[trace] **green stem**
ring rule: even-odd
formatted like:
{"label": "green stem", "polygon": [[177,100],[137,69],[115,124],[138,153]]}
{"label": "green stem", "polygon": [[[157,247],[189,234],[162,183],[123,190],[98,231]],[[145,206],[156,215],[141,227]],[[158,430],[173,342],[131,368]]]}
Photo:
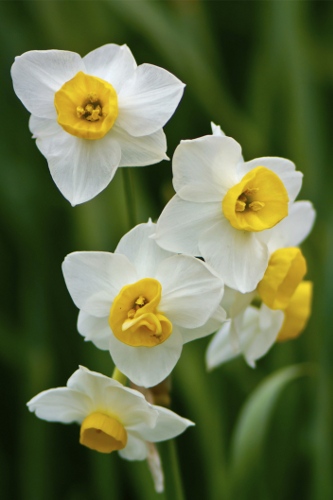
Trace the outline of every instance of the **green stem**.
{"label": "green stem", "polygon": [[165,474],[165,495],[166,499],[175,500],[185,500],[184,492],[180,470],[178,456],[176,446],[174,439],[172,439],[160,444],[160,450],[162,454],[163,460],[163,466]]}
{"label": "green stem", "polygon": [[127,377],[115,366],[112,376],[113,379],[119,382],[124,385],[126,385],[127,379]]}
{"label": "green stem", "polygon": [[127,167],[121,168],[123,175],[123,182],[125,194],[126,202],[128,213],[128,221],[131,230],[136,224],[136,215],[135,206],[134,189],[132,181],[130,169]]}

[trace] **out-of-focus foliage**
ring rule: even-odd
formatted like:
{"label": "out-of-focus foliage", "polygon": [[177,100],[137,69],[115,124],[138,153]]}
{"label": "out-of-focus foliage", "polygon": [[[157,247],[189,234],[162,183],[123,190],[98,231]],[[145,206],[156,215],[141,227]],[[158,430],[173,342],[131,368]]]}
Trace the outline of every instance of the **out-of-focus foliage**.
{"label": "out-of-focus foliage", "polygon": [[[203,364],[207,338],[187,345],[173,376],[173,409],[197,424],[177,440],[186,498],[229,499],[231,452],[236,443],[249,454],[247,443],[239,443],[242,434],[236,421],[247,399],[261,381],[282,367],[305,362],[315,366],[314,375],[289,383],[266,416],[265,429],[255,446],[251,481],[237,486],[237,499],[329,500],[333,498],[333,440],[333,344],[332,327],[333,271],[332,150],[333,78],[333,2],[263,1],[225,1],[174,0],[92,1],[6,1],[0,2],[1,106],[0,174],[1,270],[0,357],[2,410],[1,414],[0,489],[2,498],[27,500],[144,499],[168,497],[155,494],[146,464],[122,461],[116,454],[102,456],[78,445],[78,427],[44,423],[28,412],[24,403],[41,390],[63,385],[80,363],[108,375],[112,369],[109,355],[82,341],[76,330],[76,310],[65,287],[60,268],[64,255],[75,250],[114,250],[119,239],[129,228],[121,171],[103,193],[90,202],[73,209],[57,190],[48,173],[46,161],[36,148],[28,130],[28,113],[13,93],[9,71],[15,56],[29,50],[56,48],[86,53],[105,43],[128,44],[139,63],[148,62],[167,68],[187,84],[183,100],[166,129],[170,158],[180,140],[209,134],[211,119],[242,144],[245,159],[268,155],[289,157],[305,175],[300,198],[313,200],[318,213],[315,229],[303,246],[309,269],[307,278],[314,281],[314,312],[305,333],[295,341],[275,346],[253,371],[240,358],[207,375]],[[138,223],[157,218],[172,192],[170,163],[131,170]],[[248,418],[257,416],[260,427],[260,403],[265,411],[265,398],[256,398],[257,409]]]}

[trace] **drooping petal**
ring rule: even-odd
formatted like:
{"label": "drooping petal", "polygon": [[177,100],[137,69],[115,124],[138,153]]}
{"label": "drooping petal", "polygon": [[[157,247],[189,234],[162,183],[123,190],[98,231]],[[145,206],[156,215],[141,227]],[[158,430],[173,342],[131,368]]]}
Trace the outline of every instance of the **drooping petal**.
{"label": "drooping petal", "polygon": [[176,191],[179,196],[186,200],[199,203],[206,202],[218,202],[220,205],[223,198],[228,189],[230,189],[236,181],[236,166],[241,157],[241,147],[236,141],[229,137],[211,136],[206,136],[193,140],[182,141],[176,150],[173,159],[173,184]]}
{"label": "drooping petal", "polygon": [[219,304],[223,294],[223,283],[218,277],[214,276],[203,262],[193,257],[182,255],[176,255],[164,260],[160,265],[156,274],[156,279],[158,279],[162,285],[162,298],[159,307],[172,323],[187,328],[194,328],[202,326],[216,310]]}
{"label": "drooping petal", "polygon": [[47,160],[51,175],[58,188],[73,206],[92,199],[107,186],[113,177],[120,162],[121,152],[118,142],[109,133],[102,139],[94,140],[81,139],[65,132],[55,121],[53,125],[46,123],[47,129],[45,133],[39,134],[43,124],[39,118],[33,117],[30,121],[30,128],[37,140],[37,146]]}
{"label": "drooping petal", "polygon": [[35,412],[37,417],[49,421],[66,423],[70,423],[74,422],[81,423],[87,414],[91,411],[92,403],[89,397],[84,393],[64,387],[60,387],[44,391],[37,395],[28,402],[27,405],[30,411]]}
{"label": "drooping petal", "polygon": [[184,84],[172,74],[162,68],[149,64],[143,64],[138,66],[132,78],[128,79],[121,88],[118,98],[119,108],[118,125],[130,134],[134,136],[143,136],[151,134],[163,127],[173,114],[182,96],[184,88]]}
{"label": "drooping petal", "polygon": [[150,221],[145,224],[140,224],[136,226],[122,237],[115,251],[116,254],[122,254],[126,256],[131,263],[135,266],[139,278],[151,277],[155,277],[157,266],[163,260],[171,256],[173,254],[165,250],[158,246],[154,239],[149,238],[154,234],[156,229],[156,225]]}
{"label": "drooping petal", "polygon": [[273,311],[263,304],[259,310],[252,307],[247,308],[244,315],[244,320],[241,333],[239,332],[243,354],[247,362],[251,367],[255,367],[255,361],[265,355],[274,343],[283,323],[284,315],[282,311]]}
{"label": "drooping petal", "polygon": [[239,165],[238,172],[239,176],[241,177],[251,170],[259,166],[265,167],[276,173],[280,178],[288,192],[289,198],[290,201],[294,201],[301,188],[303,174],[295,169],[294,163],[287,159],[276,157],[262,157]]}
{"label": "drooping petal", "polygon": [[166,137],[162,129],[159,130],[150,135],[137,137],[132,136],[115,124],[111,132],[113,137],[118,143],[121,149],[121,158],[119,166],[130,167],[144,166],[159,163],[160,161],[169,159],[166,153],[167,146]]}
{"label": "drooping petal", "polygon": [[110,353],[116,366],[132,381],[138,386],[147,387],[151,387],[159,383],[168,376],[176,364],[181,354],[182,348],[182,340],[181,335],[178,330],[174,328],[169,338],[161,344],[151,348],[143,347],[138,348],[126,345],[117,339],[112,335],[110,339]]}
{"label": "drooping petal", "polygon": [[93,342],[95,346],[102,350],[109,350],[109,340],[112,333],[109,325],[107,316],[103,317],[98,317],[89,315],[84,311],[82,310],[79,312],[77,328],[79,333],[84,337],[85,341],[89,341]]}
{"label": "drooping petal", "polygon": [[100,317],[108,316],[112,302],[122,287],[129,283],[137,281],[138,277],[134,267],[124,255],[117,254],[113,254],[106,252],[74,252],[66,256],[62,265],[62,269],[67,287],[76,306],[89,314]]}
{"label": "drooping petal", "polygon": [[184,253],[195,256],[202,256],[198,244],[199,235],[203,233],[207,228],[211,227],[222,218],[220,203],[209,203],[201,204],[184,201],[176,194],[165,207],[157,222],[156,233],[154,237],[160,246],[170,251]]}
{"label": "drooping petal", "polygon": [[249,292],[255,289],[258,283],[263,276],[267,266],[268,260],[268,251],[267,246],[259,241],[253,233],[237,230],[232,227],[226,219],[222,220],[217,223],[206,230],[200,237],[199,246],[200,253],[206,261],[221,277],[224,281],[226,285],[243,293]]}
{"label": "drooping petal", "polygon": [[64,83],[74,77],[77,72],[84,71],[84,65],[80,56],[73,52],[58,50],[50,50],[38,51],[35,50],[27,52],[20,56],[16,57],[13,65],[11,71],[14,89],[17,95],[29,112],[39,117],[56,119],[56,111],[54,105],[54,94]]}
{"label": "drooping petal", "polygon": [[186,430],[187,427],[195,425],[193,422],[185,418],[181,417],[175,413],[170,410],[166,408],[154,405],[154,407],[158,412],[158,416],[156,426],[152,429],[147,428],[140,430],[140,434],[146,441],[153,442],[160,442],[166,440],[171,439],[179,435]]}
{"label": "drooping petal", "polygon": [[233,341],[233,332],[231,331],[233,327],[233,321],[226,321],[222,326],[218,332],[213,336],[213,338],[209,344],[206,353],[206,365],[208,370],[211,370],[224,363],[238,356],[241,352],[240,343],[237,347]]}
{"label": "drooping petal", "polygon": [[120,46],[115,44],[106,44],[92,51],[85,56],[84,56],[83,60],[87,73],[94,75],[112,84],[112,85],[118,93],[126,81],[132,77],[137,66],[134,58],[129,48],[125,45]]}

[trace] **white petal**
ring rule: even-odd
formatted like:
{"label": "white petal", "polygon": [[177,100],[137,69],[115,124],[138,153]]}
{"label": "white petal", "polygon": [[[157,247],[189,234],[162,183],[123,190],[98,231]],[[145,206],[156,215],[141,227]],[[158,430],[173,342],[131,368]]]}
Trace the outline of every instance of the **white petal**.
{"label": "white petal", "polygon": [[54,95],[56,91],[60,89],[63,84],[74,77],[78,71],[84,71],[84,65],[80,56],[73,52],[58,50],[46,50],[44,51],[29,51],[20,56],[16,57],[13,65],[11,71],[14,89],[18,97],[29,111],[37,116],[47,118],[56,118],[56,112],[54,104]]}
{"label": "white petal", "polygon": [[243,293],[249,292],[255,289],[258,283],[262,278],[267,267],[268,261],[268,250],[266,245],[259,241],[254,233],[235,229],[230,224],[226,219],[221,219],[221,221],[208,229],[201,235],[199,243],[200,253],[206,261],[221,277],[224,281],[226,285]]}
{"label": "white petal", "polygon": [[100,78],[112,84],[116,91],[119,92],[124,83],[133,76],[137,65],[130,49],[125,45],[120,46],[115,44],[106,44],[92,51],[85,56],[83,60],[87,73]]}
{"label": "white petal", "polygon": [[90,398],[86,394],[63,387],[43,391],[33,398],[27,403],[30,411],[35,412],[37,417],[49,421],[66,423],[70,423],[74,422],[81,423],[86,416],[90,413],[92,405]]}
{"label": "white petal", "polygon": [[190,341],[198,339],[209,335],[215,332],[221,328],[221,324],[225,319],[225,312],[221,307],[221,318],[218,319],[213,317],[208,320],[205,324],[200,327],[196,328],[189,329],[180,327],[178,327],[182,335],[184,344]]}
{"label": "white petal", "polygon": [[263,232],[263,237],[266,239],[270,253],[271,253],[280,248],[298,246],[309,234],[313,226],[316,214],[311,202],[307,201],[299,201],[290,205],[289,210],[289,215],[278,224],[271,229]]}
{"label": "white petal", "polygon": [[184,84],[173,75],[166,70],[150,64],[141,64],[136,70],[132,78],[128,79],[122,87],[118,96],[119,112],[117,120],[118,125],[125,129],[130,134],[136,136],[143,136],[151,134],[163,127],[173,114],[183,94]]}
{"label": "white petal", "polygon": [[295,167],[294,163],[287,159],[276,157],[263,157],[241,164],[239,170],[239,174],[242,178],[245,174],[258,166],[263,166],[273,171],[279,176],[288,192],[289,197],[289,201],[294,201],[301,188],[303,175],[301,172],[295,171]]}
{"label": "white petal", "polygon": [[[73,206],[92,199],[107,186],[112,179],[120,162],[121,154],[120,146],[110,133],[100,140],[89,140],[78,138],[66,132],[55,121],[53,125],[42,119],[33,117],[30,121],[30,128],[37,140],[37,146],[47,160],[51,175],[58,188],[65,197]],[[46,129],[45,133],[39,133],[45,124]]]}
{"label": "white petal", "polygon": [[148,444],[141,439],[131,434],[128,434],[128,439],[126,447],[118,452],[121,457],[128,460],[143,460],[147,458],[148,452]]}
{"label": "white petal", "polygon": [[77,307],[84,310],[89,314],[100,317],[108,316],[112,302],[123,286],[137,281],[137,275],[133,266],[125,256],[106,252],[74,252],[66,256],[62,265],[62,269],[67,287],[72,298]]}
{"label": "white petal", "polygon": [[203,262],[193,257],[182,255],[176,255],[162,261],[155,276],[162,285],[162,297],[159,308],[170,320],[174,324],[187,328],[194,328],[202,326],[212,315],[217,308],[223,295],[223,283],[218,277],[214,276]]}
{"label": "white petal", "polygon": [[236,357],[241,353],[240,344],[236,345],[233,340],[234,334],[233,330],[234,326],[233,321],[229,321],[224,323],[218,332],[214,336],[212,340],[209,344],[206,353],[206,365],[208,370],[211,370],[224,363]]}
{"label": "white petal", "polygon": [[201,255],[198,245],[198,241],[201,234],[208,228],[214,225],[217,221],[221,219],[221,203],[196,203],[183,200],[176,194],[165,207],[157,222],[156,233],[154,237],[156,241],[161,247],[173,252],[184,253],[195,256]]}
{"label": "white petal", "polygon": [[137,271],[139,279],[146,277],[155,277],[157,267],[159,263],[174,254],[159,247],[157,244],[150,236],[155,233],[156,225],[150,221],[145,224],[140,224],[136,226],[122,237],[115,251],[116,254],[124,254],[132,264],[133,264]]}
{"label": "white petal", "polygon": [[250,366],[255,367],[255,361],[265,355],[274,343],[283,323],[284,317],[284,313],[281,311],[274,311],[270,309],[263,304],[259,310],[250,306],[245,312],[242,330],[239,334],[241,342],[243,354],[247,362]]}
{"label": "white petal", "polygon": [[166,137],[162,129],[159,130],[150,135],[138,137],[132,136],[115,124],[112,130],[112,136],[118,143],[121,149],[121,158],[119,166],[144,166],[154,164],[169,159],[166,153],[167,146],[166,141]]}
{"label": "white petal", "polygon": [[212,135],[217,136],[225,136],[226,134],[222,131],[220,126],[215,124],[214,122],[211,122]]}
{"label": "white petal", "polygon": [[246,308],[252,301],[255,298],[256,292],[251,292],[244,294],[234,289],[227,287],[225,287],[222,301],[222,305],[225,309],[228,317],[232,318],[238,315],[246,309]]}
{"label": "white petal", "polygon": [[152,429],[147,428],[141,431],[141,435],[146,441],[153,442],[159,442],[174,438],[179,435],[186,430],[187,427],[195,425],[192,421],[179,416],[177,414],[166,408],[154,405],[154,409],[158,411],[158,416],[156,426]]}
{"label": "white petal", "polygon": [[173,184],[177,193],[181,198],[199,203],[206,202],[218,202],[221,210],[221,203],[223,198],[226,193],[236,182],[236,166],[241,157],[241,148],[239,144],[230,137],[210,136],[206,136],[193,140],[182,141],[176,150],[173,159]]}
{"label": "white petal", "polygon": [[138,386],[147,387],[151,387],[158,384],[168,376],[176,364],[181,354],[182,348],[182,338],[177,328],[174,328],[172,333],[168,339],[160,345],[153,347],[134,347],[126,345],[117,339],[112,335],[110,341],[110,353],[116,366],[132,381]]}
{"label": "white petal", "polygon": [[77,328],[80,334],[84,337],[85,341],[89,341],[93,342],[95,346],[102,350],[109,350],[109,340],[112,332],[108,323],[108,317],[100,317],[92,316],[81,310],[78,317],[78,323]]}

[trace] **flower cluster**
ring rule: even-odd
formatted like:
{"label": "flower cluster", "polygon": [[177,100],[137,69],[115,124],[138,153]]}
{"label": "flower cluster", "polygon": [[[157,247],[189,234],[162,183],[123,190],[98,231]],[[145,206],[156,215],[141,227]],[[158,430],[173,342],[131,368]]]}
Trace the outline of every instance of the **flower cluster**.
{"label": "flower cluster", "polygon": [[[239,144],[212,124],[213,134],[191,140],[182,141],[175,151],[172,164],[175,195],[165,207],[158,221],[138,225],[123,236],[114,252],[73,252],[65,258],[62,268],[68,290],[79,311],[77,328],[80,334],[98,348],[109,352],[116,367],[114,379],[81,367],[69,379],[66,387],[44,391],[28,403],[28,408],[46,421],[75,422],[81,426],[79,443],[105,454],[117,450],[124,459],[137,460],[148,458],[150,444],[175,437],[193,423],[147,400],[141,392],[121,384],[116,378],[128,378],[132,384],[146,389],[157,385],[169,376],[181,356],[183,344],[216,332],[206,352],[207,367],[211,369],[242,353],[250,367],[276,342],[294,338],[304,329],[311,311],[312,283],[303,279],[307,270],[306,261],[299,247],[311,230],[316,215],[310,201],[295,201],[301,188],[302,175],[290,160],[268,156],[244,162]],[[60,191],[73,205],[90,200],[108,185],[118,167],[147,165],[166,159],[166,139],[162,128],[174,112],[182,95],[184,85],[166,70],[147,64],[137,65],[128,47],[109,44],[93,51],[83,58],[71,52],[53,50],[28,52],[15,59],[12,69],[14,89],[31,114],[30,127],[38,147],[47,159],[51,174]]]}

